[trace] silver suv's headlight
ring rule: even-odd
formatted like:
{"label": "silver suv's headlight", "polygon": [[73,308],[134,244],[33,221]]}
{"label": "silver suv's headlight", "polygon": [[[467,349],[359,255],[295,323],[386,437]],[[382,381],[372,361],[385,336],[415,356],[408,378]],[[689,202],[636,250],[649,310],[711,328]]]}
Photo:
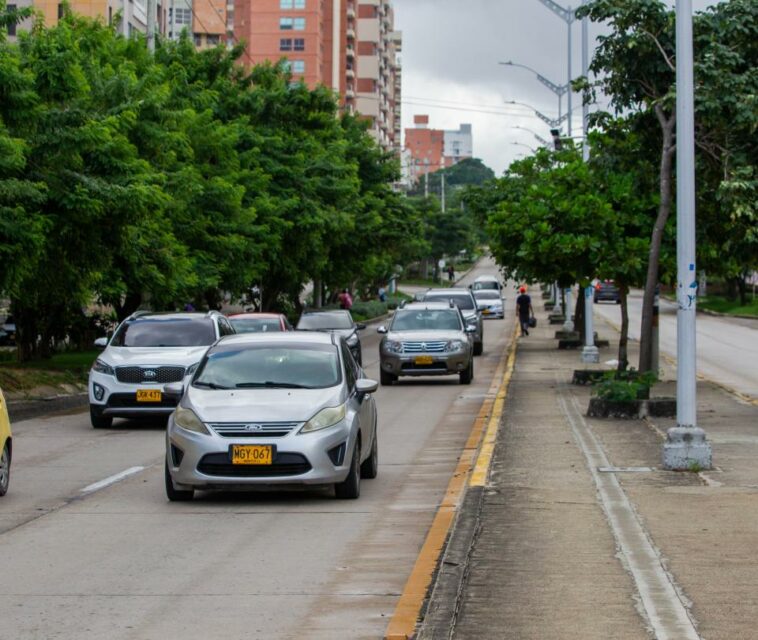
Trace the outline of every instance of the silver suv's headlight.
{"label": "silver suv's headlight", "polygon": [[309,420],[305,424],[301,429],[299,433],[307,433],[323,429],[334,425],[343,420],[346,414],[346,405],[344,403],[336,407],[328,407],[321,410]]}
{"label": "silver suv's headlight", "polygon": [[114,368],[98,357],[92,366],[92,370],[96,372],[108,375],[115,375]]}
{"label": "silver suv's headlight", "polygon": [[446,347],[446,351],[458,351],[463,349],[464,345],[463,341],[457,340],[452,340],[447,343]]}
{"label": "silver suv's headlight", "polygon": [[349,347],[354,347],[358,345],[359,341],[359,340],[357,336],[358,335],[352,334],[346,341]]}
{"label": "silver suv's headlight", "polygon": [[397,341],[390,340],[386,340],[384,344],[385,350],[392,353],[402,353],[403,349],[403,346],[401,342]]}
{"label": "silver suv's headlight", "polygon": [[181,407],[177,407],[174,414],[174,423],[183,429],[206,435],[210,435],[208,430],[196,414],[190,409]]}

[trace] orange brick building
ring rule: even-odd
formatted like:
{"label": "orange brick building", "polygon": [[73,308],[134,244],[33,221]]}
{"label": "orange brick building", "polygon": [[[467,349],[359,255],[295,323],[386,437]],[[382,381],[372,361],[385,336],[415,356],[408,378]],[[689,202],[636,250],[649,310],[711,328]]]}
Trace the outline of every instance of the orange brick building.
{"label": "orange brick building", "polygon": [[405,169],[411,183],[415,182],[426,173],[431,173],[451,166],[463,159],[473,157],[471,124],[462,124],[458,130],[449,130],[429,129],[429,115],[414,115],[414,128],[405,129],[405,149],[408,165]]}

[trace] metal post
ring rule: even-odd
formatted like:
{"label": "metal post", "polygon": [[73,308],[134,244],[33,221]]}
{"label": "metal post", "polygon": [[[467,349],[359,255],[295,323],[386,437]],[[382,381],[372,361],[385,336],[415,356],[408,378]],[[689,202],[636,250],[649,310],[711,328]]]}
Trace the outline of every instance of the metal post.
{"label": "metal post", "polygon": [[594,289],[591,284],[584,289],[585,303],[584,311],[585,313],[585,343],[581,355],[581,361],[585,363],[599,363],[599,351],[594,342],[593,310],[594,294]]}
{"label": "metal post", "polygon": [[129,38],[129,0],[123,0],[122,22],[121,27],[123,36]]}
{"label": "metal post", "polygon": [[567,10],[568,15],[571,16],[567,21],[568,46],[567,55],[567,65],[568,69],[567,86],[567,108],[568,120],[567,124],[568,134],[568,138],[572,137],[572,93],[573,93],[571,85],[572,75],[572,30],[573,12],[570,5]]}
{"label": "metal post", "polygon": [[175,0],[171,0],[171,5],[170,9],[171,15],[170,23],[171,39],[176,40],[176,5]]}
{"label": "metal post", "polygon": [[693,48],[691,0],[676,0],[676,52],[677,216],[677,426],[669,429],[663,449],[663,464],[667,469],[682,470],[709,469],[712,464],[712,451],[704,431],[696,426],[696,298],[697,278],[695,266],[695,178]]}
{"label": "metal post", "polygon": [[[582,75],[587,80],[589,73],[589,47],[588,24],[588,19],[586,16],[582,19],[581,26],[582,52]],[[583,159],[586,163],[589,159],[590,153],[588,139],[588,128],[589,106],[582,95],[583,142],[582,151]]]}
{"label": "metal post", "polygon": [[651,370],[658,373],[659,369],[659,319],[660,289],[659,285],[656,285],[652,313],[652,321],[651,360]]}
{"label": "metal post", "polygon": [[444,214],[446,211],[446,204],[445,183],[445,176],[444,172],[441,172],[441,209]]}
{"label": "metal post", "polygon": [[154,53],[155,49],[156,14],[157,10],[156,4],[157,0],[147,0],[147,22],[146,26],[147,32],[147,47],[149,52]]}
{"label": "metal post", "polygon": [[573,304],[572,301],[572,287],[566,288],[565,297],[565,320],[563,326],[563,330],[569,332],[574,331],[574,323],[572,319]]}
{"label": "metal post", "polygon": [[424,187],[424,195],[425,199],[428,199],[429,191],[428,186],[429,168],[428,159],[425,164]]}

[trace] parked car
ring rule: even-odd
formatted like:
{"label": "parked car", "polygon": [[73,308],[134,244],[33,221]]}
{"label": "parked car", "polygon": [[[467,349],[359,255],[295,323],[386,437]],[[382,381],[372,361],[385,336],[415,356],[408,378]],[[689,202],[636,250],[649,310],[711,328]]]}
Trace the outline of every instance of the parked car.
{"label": "parked car", "polygon": [[345,339],[357,363],[362,366],[362,348],[358,332],[366,328],[364,323],[355,323],[349,310],[323,310],[303,312],[296,326],[297,331],[324,331],[334,333]]}
{"label": "parked car", "polygon": [[229,321],[237,333],[273,332],[294,330],[292,326],[285,315],[276,313],[240,313],[227,316]]}
{"label": "parked car", "polygon": [[427,291],[424,297],[424,301],[451,301],[460,308],[467,325],[473,327],[475,330],[473,334],[474,350],[474,356],[482,355],[483,349],[483,320],[481,312],[478,310],[476,302],[471,290],[467,288],[445,288],[443,289],[431,289]]}
{"label": "parked car", "polygon": [[5,399],[0,389],[0,496],[4,496],[8,492],[12,457],[12,432]]}
{"label": "parked car", "polygon": [[458,375],[461,384],[470,384],[474,376],[473,345],[469,337],[475,333],[475,327],[467,323],[461,311],[453,302],[435,301],[408,303],[395,311],[389,327],[382,326],[377,329],[380,334],[384,334],[379,346],[380,366],[380,381],[382,385],[390,385],[401,376]]}
{"label": "parked car", "polygon": [[493,290],[502,293],[503,286],[498,278],[492,275],[482,275],[477,277],[469,288],[474,292],[484,290]]}
{"label": "parked car", "polygon": [[16,325],[13,316],[8,315],[3,323],[0,327],[0,346],[11,346],[15,345],[16,329]]}
{"label": "parked car", "polygon": [[179,395],[182,399],[169,420],[166,437],[165,483],[168,500],[190,500],[196,490],[244,488],[256,485],[290,484],[332,484],[337,498],[359,498],[361,478],[375,478],[378,471],[377,416],[373,393],[378,387],[377,382],[366,378],[343,338],[334,333],[277,332],[238,335],[224,338],[210,348],[190,380],[165,386],[165,392]]}
{"label": "parked car", "polygon": [[180,382],[198,364],[208,347],[221,337],[234,334],[234,329],[222,313],[212,312],[153,313],[139,312],[122,321],[109,342],[104,338],[97,339],[96,344],[105,348],[93,365],[89,375],[89,398],[91,423],[94,428],[109,428],[114,417],[137,418],[162,416],[166,417],[175,409],[177,398],[164,395],[161,389],[165,383]]}
{"label": "parked car", "polygon": [[499,291],[492,289],[481,289],[473,291],[477,306],[479,310],[484,318],[504,318],[504,302]]}
{"label": "parked car", "polygon": [[610,301],[619,304],[621,303],[620,292],[618,288],[612,280],[607,280],[603,281],[600,281],[596,284],[593,298],[595,303],[602,301]]}

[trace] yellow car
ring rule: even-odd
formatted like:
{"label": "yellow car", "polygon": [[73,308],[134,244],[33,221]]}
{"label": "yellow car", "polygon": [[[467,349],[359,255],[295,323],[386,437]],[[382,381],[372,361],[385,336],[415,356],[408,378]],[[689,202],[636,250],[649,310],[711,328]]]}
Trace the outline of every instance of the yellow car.
{"label": "yellow car", "polygon": [[8,489],[9,484],[11,460],[12,456],[12,438],[10,422],[4,397],[0,389],[0,447],[1,451],[0,456],[0,496],[5,495]]}

